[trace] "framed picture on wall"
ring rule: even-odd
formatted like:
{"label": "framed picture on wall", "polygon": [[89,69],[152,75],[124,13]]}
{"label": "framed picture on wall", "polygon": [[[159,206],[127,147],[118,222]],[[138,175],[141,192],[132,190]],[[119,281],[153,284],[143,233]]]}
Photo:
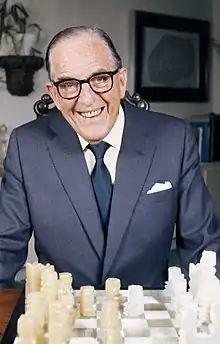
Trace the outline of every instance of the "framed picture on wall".
{"label": "framed picture on wall", "polygon": [[209,61],[210,23],[207,21],[166,15],[139,11],[135,11],[135,92],[138,92],[145,99],[149,101],[162,102],[204,102],[208,101],[208,83]]}

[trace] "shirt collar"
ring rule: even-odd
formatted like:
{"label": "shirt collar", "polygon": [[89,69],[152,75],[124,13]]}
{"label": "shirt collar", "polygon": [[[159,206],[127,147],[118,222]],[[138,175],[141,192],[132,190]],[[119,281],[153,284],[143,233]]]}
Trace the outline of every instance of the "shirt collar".
{"label": "shirt collar", "polygon": [[[124,120],[125,122],[124,115],[124,111],[121,105],[120,104],[119,113],[115,123],[113,127],[106,137],[102,140],[110,144],[110,146],[112,146],[118,150],[120,150],[121,143],[124,126]],[[89,143],[77,133],[79,140],[83,150],[85,150],[87,146]]]}

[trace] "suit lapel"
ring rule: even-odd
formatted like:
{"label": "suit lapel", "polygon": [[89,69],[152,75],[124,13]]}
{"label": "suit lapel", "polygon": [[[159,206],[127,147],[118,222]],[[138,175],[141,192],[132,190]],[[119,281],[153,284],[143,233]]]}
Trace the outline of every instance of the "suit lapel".
{"label": "suit lapel", "polygon": [[104,238],[99,215],[90,178],[83,153],[77,136],[68,123],[64,119],[61,114],[58,113],[51,117],[50,128],[52,129],[53,135],[52,139],[48,141],[49,152],[55,168],[63,186],[81,222],[83,228],[89,240],[91,245],[99,258],[103,259]]}
{"label": "suit lapel", "polygon": [[[122,143],[118,161],[115,184],[114,187],[112,202],[109,225],[106,252],[103,273],[103,281],[105,280],[116,258],[130,221],[137,201],[149,171],[154,155],[156,146],[154,138],[150,137],[149,128],[146,130],[146,121],[140,120],[143,118],[133,114],[134,108],[129,105],[125,105],[125,125]],[[147,116],[147,112],[143,114],[141,116]],[[128,111],[130,115],[126,115]]]}

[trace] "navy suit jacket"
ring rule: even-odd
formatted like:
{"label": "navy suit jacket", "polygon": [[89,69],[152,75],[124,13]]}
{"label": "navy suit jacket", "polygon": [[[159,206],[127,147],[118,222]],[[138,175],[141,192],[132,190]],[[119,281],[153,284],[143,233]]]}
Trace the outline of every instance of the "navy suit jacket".
{"label": "navy suit jacket", "polygon": [[[77,136],[59,112],[37,119],[14,130],[10,137],[5,165],[5,171],[1,186],[0,207],[0,287],[9,286],[13,281],[15,275],[25,262],[27,257],[28,243],[33,231],[35,237],[36,249],[40,262],[53,264],[58,272],[67,270],[73,274],[74,283],[76,287],[89,284],[101,289],[104,285],[106,278],[113,276],[121,279],[123,288],[133,284],[140,284],[147,288],[163,288],[167,275],[167,261],[171,245],[175,223],[177,227],[177,243],[183,270],[187,272],[189,261],[197,262],[204,248],[218,250],[220,233],[219,224],[213,212],[212,204],[200,170],[196,141],[190,129],[184,121],[170,116],[154,113],[133,106],[122,101],[125,113],[125,126],[118,161],[110,215],[107,243],[105,248],[103,232],[90,178],[83,153]],[[148,190],[157,182],[171,181],[172,188],[157,193],[147,194]]]}

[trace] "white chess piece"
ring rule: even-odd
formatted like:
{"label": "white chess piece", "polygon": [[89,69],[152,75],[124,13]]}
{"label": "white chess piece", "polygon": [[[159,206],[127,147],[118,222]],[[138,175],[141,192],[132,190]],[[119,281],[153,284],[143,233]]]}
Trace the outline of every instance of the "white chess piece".
{"label": "white chess piece", "polygon": [[143,287],[139,285],[130,285],[128,288],[128,301],[125,306],[125,312],[128,316],[135,317],[142,315],[144,312],[144,296]]}

